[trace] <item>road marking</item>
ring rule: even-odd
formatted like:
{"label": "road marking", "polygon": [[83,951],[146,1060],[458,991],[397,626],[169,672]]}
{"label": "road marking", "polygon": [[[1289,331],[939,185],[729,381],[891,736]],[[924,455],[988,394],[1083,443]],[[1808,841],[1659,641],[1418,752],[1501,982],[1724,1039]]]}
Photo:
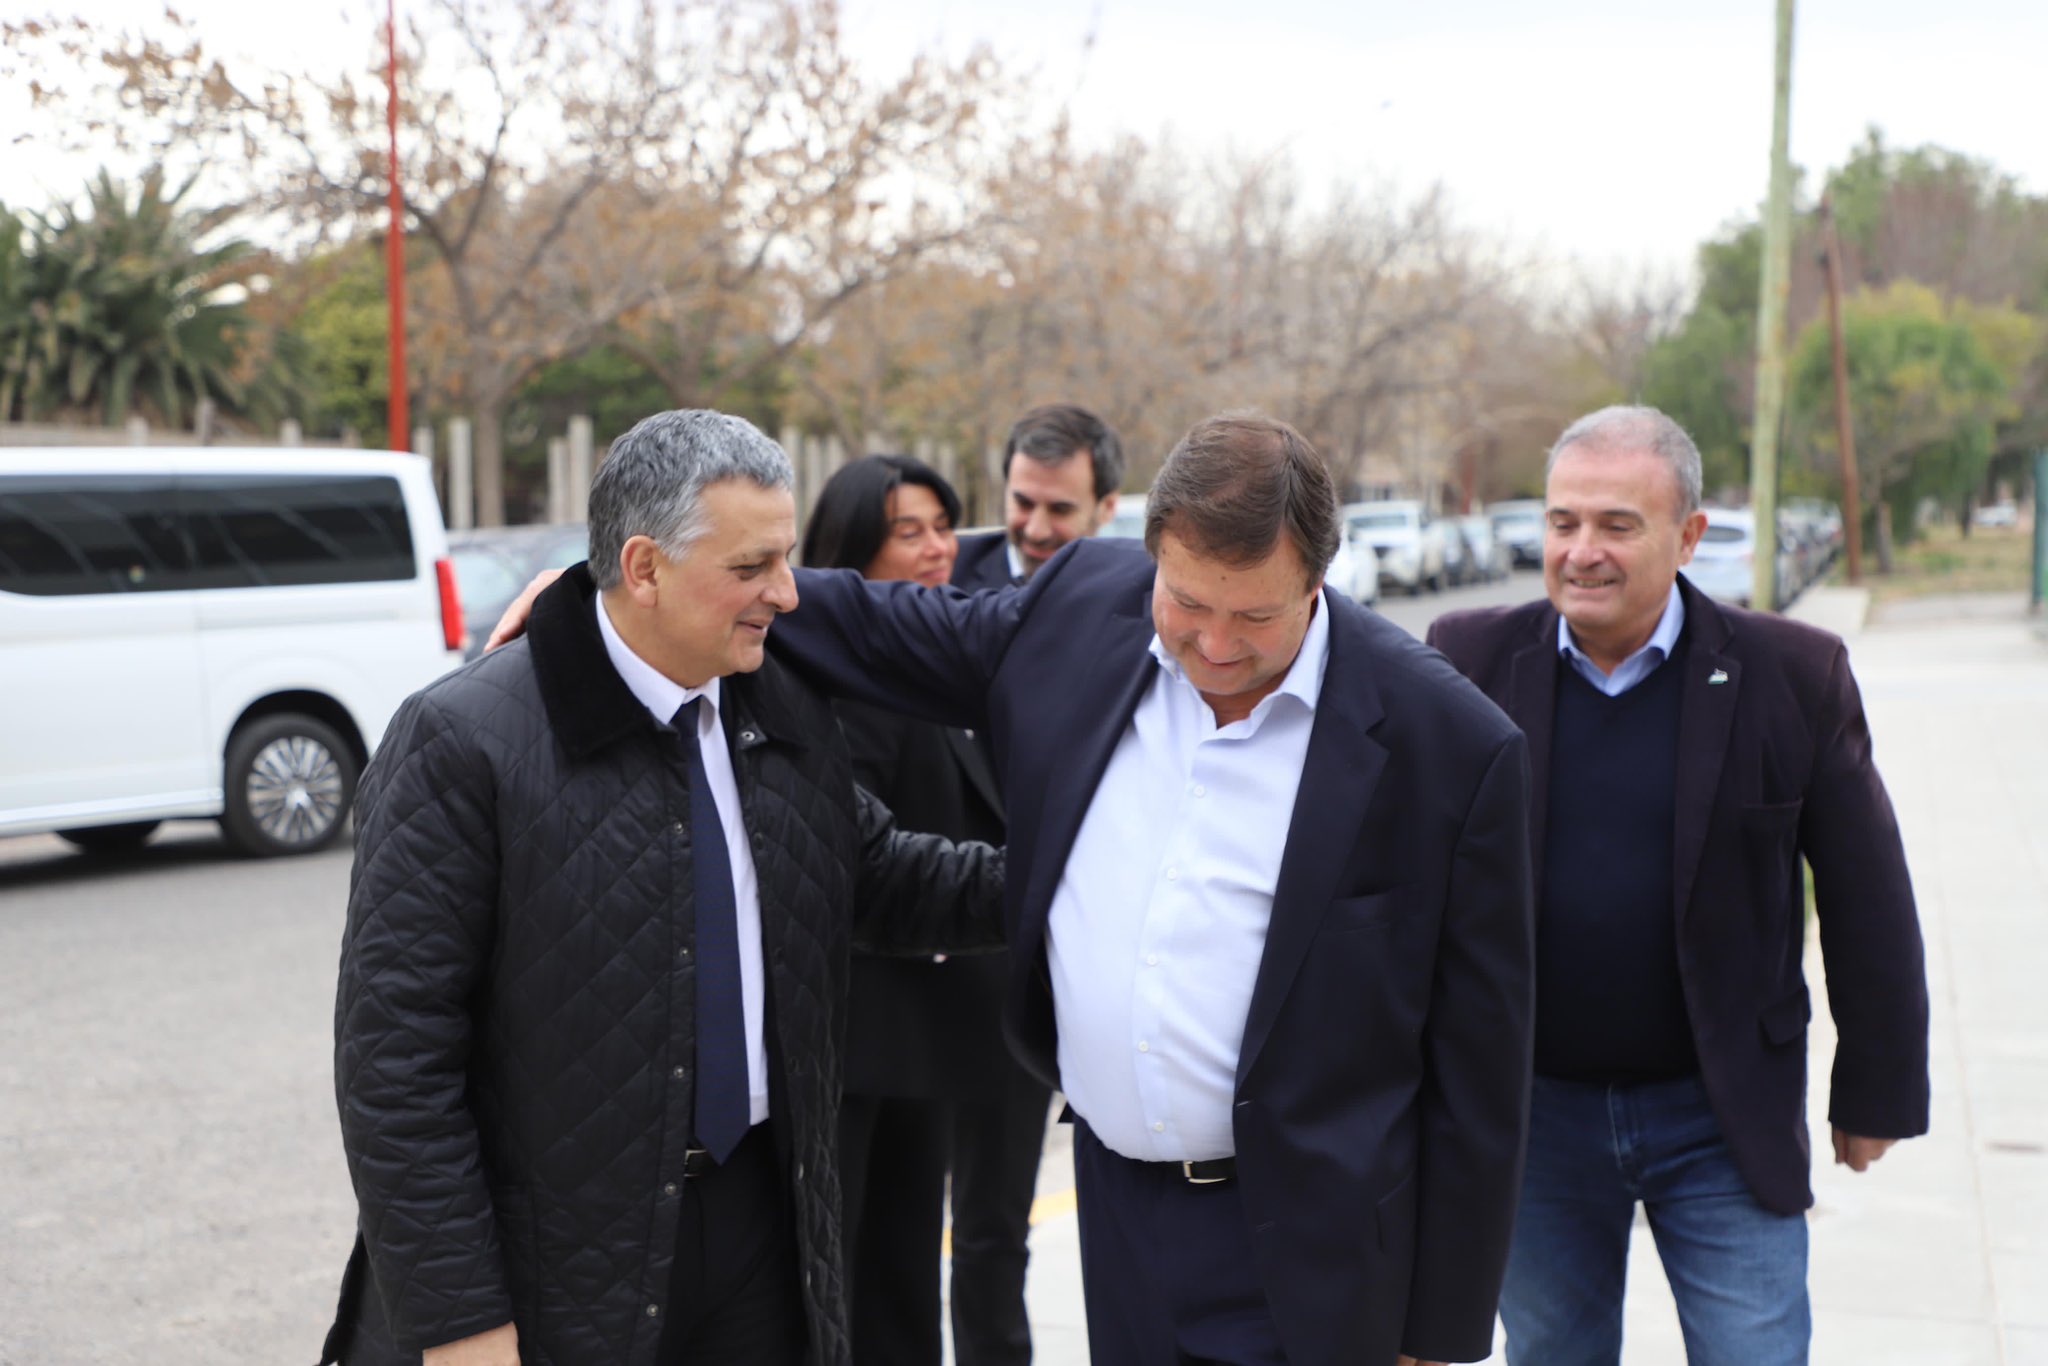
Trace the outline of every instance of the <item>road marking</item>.
{"label": "road marking", "polygon": [[[1069,1188],[1035,1200],[1030,1212],[1029,1221],[1034,1228],[1041,1223],[1073,1214],[1077,1207],[1077,1193],[1075,1189]],[[951,1257],[951,1230],[949,1224],[942,1238],[941,1257]]]}

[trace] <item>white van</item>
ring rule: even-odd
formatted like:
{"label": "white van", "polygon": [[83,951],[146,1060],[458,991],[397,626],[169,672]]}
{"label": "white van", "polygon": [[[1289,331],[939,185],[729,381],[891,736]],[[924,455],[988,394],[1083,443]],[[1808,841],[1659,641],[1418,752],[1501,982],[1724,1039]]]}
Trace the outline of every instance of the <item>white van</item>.
{"label": "white van", "polygon": [[89,851],[138,847],[164,819],[218,818],[231,844],[254,855],[309,852],[331,843],[343,828],[358,777],[401,699],[461,661],[463,626],[445,531],[424,458],[398,453],[295,450],[0,448],[0,835],[54,831]]}

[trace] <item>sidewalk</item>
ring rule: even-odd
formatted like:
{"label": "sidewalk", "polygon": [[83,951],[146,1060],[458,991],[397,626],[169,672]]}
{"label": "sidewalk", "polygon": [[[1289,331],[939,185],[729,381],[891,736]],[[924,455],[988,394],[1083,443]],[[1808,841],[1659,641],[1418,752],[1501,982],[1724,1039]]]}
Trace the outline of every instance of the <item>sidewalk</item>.
{"label": "sidewalk", "polygon": [[[1814,1361],[1821,1366],[1952,1363],[1956,1366],[2048,1366],[2048,646],[2025,618],[2022,598],[1931,604],[1862,625],[1864,598],[1851,590],[1817,589],[1792,612],[1846,637],[1864,694],[1879,765],[1895,801],[1919,898],[1933,1007],[1933,1131],[1896,1149],[1862,1177],[1827,1163],[1826,1082],[1834,1048],[1817,945],[1809,948],[1808,974],[1817,998],[1811,1057],[1816,1196],[1811,1280],[1815,1317]],[[1057,1130],[1048,1145],[1029,1293],[1040,1366],[1081,1366],[1087,1359],[1065,1133]],[[1632,1250],[1624,1359],[1631,1366],[1684,1362],[1674,1309],[1641,1221]]]}

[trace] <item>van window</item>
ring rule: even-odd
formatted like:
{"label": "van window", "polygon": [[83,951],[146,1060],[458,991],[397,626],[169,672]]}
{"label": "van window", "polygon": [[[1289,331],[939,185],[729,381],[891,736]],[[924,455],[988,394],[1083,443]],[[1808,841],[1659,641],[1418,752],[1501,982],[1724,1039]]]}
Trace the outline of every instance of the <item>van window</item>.
{"label": "van window", "polygon": [[189,587],[190,551],[172,507],[172,483],[168,479],[144,480],[116,477],[65,478],[40,476],[0,481],[0,591],[43,596],[162,590]]}
{"label": "van window", "polygon": [[0,480],[0,591],[44,596],[406,580],[416,576],[414,548],[401,486],[389,476],[188,476],[174,480],[160,477],[38,475]]}
{"label": "van window", "polygon": [[192,586],[202,588],[319,584],[412,579],[416,574],[413,543],[399,482],[391,477],[310,476],[243,477],[190,475],[179,482],[179,503],[192,541],[196,577]]}

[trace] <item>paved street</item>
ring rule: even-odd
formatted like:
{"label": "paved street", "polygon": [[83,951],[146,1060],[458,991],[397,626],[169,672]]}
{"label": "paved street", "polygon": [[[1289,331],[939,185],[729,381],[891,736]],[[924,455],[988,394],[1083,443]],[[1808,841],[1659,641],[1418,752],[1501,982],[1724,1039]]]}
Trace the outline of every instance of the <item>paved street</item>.
{"label": "paved street", "polygon": [[[173,826],[135,860],[94,864],[53,839],[0,840],[0,1366],[310,1362],[329,1313],[352,1222],[328,1079],[332,987],[348,856],[256,863],[230,857],[209,825]],[[1935,1135],[1901,1147],[1863,1178],[1823,1167],[1814,1221],[1817,1363],[2048,1363],[2048,995],[2038,983],[2048,931],[2048,653],[2012,599],[1905,612],[1855,633],[1859,601],[1819,591],[1797,610],[1851,633],[1882,765],[1899,807],[1926,925],[1935,1009]],[[1048,1149],[1031,1293],[1043,1364],[1086,1362],[1065,1134],[1055,1133]],[[1645,1237],[1632,1268],[1627,1362],[1680,1362],[1671,1308]],[[1540,591],[1527,573],[1507,585],[1385,603],[1387,615],[1417,631],[1436,610],[1477,600],[1519,601]],[[1824,1078],[1831,1049],[1823,1028],[1814,1037],[1815,1072]]]}

